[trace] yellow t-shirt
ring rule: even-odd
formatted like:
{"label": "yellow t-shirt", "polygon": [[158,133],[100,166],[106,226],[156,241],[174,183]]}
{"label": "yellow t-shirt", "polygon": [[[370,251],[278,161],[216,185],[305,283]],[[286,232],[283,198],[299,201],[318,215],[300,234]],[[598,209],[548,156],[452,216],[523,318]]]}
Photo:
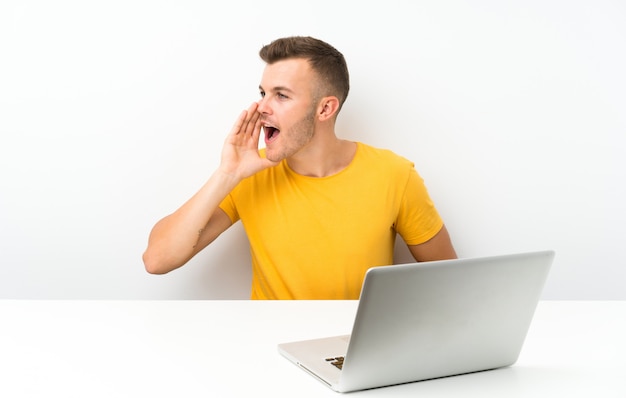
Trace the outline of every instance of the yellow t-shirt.
{"label": "yellow t-shirt", "polygon": [[369,267],[392,264],[396,233],[400,234],[407,244],[413,245],[428,241],[442,228],[443,223],[421,179],[411,162],[389,151],[358,143],[354,160],[338,174],[322,178],[302,176],[291,170],[285,161],[242,181],[220,205],[233,222],[241,220],[249,240],[252,260],[251,299],[358,299],[365,273]]}

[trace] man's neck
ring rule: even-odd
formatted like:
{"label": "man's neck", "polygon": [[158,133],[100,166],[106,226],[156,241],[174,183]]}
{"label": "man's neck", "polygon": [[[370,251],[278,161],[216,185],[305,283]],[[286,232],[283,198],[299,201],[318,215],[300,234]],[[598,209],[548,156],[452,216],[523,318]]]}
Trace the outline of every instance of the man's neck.
{"label": "man's neck", "polygon": [[333,133],[332,135],[320,136],[315,137],[313,141],[293,156],[287,159],[287,163],[292,170],[301,175],[312,177],[327,177],[338,173],[344,169],[350,164],[354,157],[356,152],[357,146],[355,142],[338,139]]}

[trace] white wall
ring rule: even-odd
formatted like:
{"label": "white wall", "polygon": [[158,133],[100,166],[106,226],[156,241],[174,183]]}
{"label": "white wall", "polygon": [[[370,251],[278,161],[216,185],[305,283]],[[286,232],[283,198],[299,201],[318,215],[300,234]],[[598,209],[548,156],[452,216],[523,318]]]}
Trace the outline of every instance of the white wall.
{"label": "white wall", "polygon": [[[227,2],[187,1],[6,1],[0,4],[0,298],[247,298],[250,279],[246,238],[238,225],[186,266],[164,277],[145,274],[141,258],[150,228],[161,217],[175,209],[201,185],[217,163],[223,138],[241,110],[258,97],[258,85],[263,66],[257,55],[259,47],[280,36],[313,35],[332,43],[345,54],[351,70],[352,90],[338,122],[340,136],[391,149],[415,161],[447,223],[459,254],[464,257],[551,248],[558,254],[543,297],[549,299],[626,299],[625,241],[626,99],[626,3],[618,1],[486,1],[402,1],[368,2],[329,0],[303,1],[280,0]],[[398,261],[408,261],[407,252],[399,249]]]}

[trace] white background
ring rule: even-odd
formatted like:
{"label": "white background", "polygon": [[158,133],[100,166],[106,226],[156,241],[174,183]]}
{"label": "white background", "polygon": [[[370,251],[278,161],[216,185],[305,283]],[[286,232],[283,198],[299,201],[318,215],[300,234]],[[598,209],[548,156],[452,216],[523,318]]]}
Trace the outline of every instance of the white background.
{"label": "white background", "polygon": [[[200,187],[218,162],[222,142],[239,112],[256,99],[263,65],[257,54],[261,46],[280,36],[311,35],[327,41],[344,53],[351,72],[351,93],[338,121],[339,136],[390,149],[414,161],[448,226],[459,256],[467,257],[546,249],[556,249],[557,257],[543,295],[547,299],[626,299],[625,243],[626,163],[626,3],[619,1],[485,1],[402,1],[368,2],[335,0],[210,2],[204,1],[2,1],[0,9],[0,298],[158,299],[248,298],[250,274],[247,241],[239,224],[184,267],[165,276],[148,275],[140,259],[151,227],[158,219],[174,210]],[[398,262],[408,262],[407,252],[398,247]]]}

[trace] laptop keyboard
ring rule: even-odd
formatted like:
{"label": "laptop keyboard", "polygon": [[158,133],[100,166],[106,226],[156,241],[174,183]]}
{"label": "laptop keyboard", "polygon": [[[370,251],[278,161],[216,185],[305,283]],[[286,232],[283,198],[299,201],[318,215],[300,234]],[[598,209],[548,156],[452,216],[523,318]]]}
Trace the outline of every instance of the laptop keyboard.
{"label": "laptop keyboard", "polygon": [[342,356],[338,356],[340,357],[332,357],[324,359],[327,361],[327,362],[341,370],[343,366],[344,361],[344,357]]}

